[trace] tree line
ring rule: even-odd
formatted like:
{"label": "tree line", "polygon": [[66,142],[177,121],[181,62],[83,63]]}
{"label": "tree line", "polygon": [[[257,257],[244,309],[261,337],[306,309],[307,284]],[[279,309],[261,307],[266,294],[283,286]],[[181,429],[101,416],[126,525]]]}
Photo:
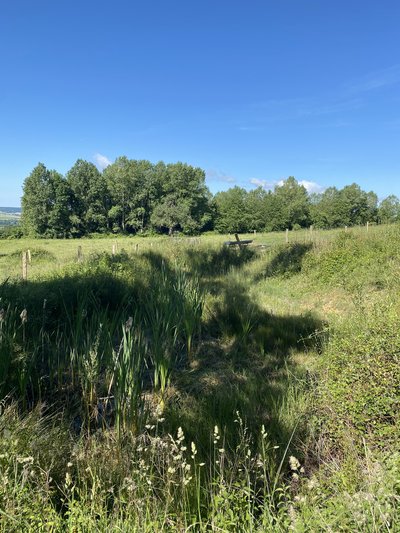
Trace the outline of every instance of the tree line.
{"label": "tree line", "polygon": [[132,160],[123,156],[118,158],[101,173],[93,163],[79,159],[65,176],[54,170],[49,170],[40,162],[25,180],[23,186],[21,226],[24,234],[32,236],[59,237],[78,237],[94,233],[141,233],[152,231],[172,234],[176,229],[190,235],[213,229],[221,233],[297,229],[313,225],[317,228],[330,228],[357,225],[369,222],[394,222],[400,220],[400,201],[394,194],[379,202],[375,192],[365,192],[355,183],[340,189],[331,187],[319,194],[311,194],[293,177],[289,177],[271,191],[267,191],[260,187],[249,191],[237,186],[212,196],[205,183],[205,171],[181,162],[170,164],[162,162],[155,164],[145,160]]}

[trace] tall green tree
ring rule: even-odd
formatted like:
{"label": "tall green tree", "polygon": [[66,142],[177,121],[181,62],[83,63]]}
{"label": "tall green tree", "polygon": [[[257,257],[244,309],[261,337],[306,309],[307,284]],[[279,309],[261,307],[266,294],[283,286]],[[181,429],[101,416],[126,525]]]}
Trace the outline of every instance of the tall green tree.
{"label": "tall green tree", "polygon": [[94,164],[81,159],[78,159],[74,165],[67,173],[66,178],[72,194],[71,203],[72,203],[71,224],[73,233],[77,235],[94,232],[103,232],[107,231],[108,221],[108,212],[111,206],[110,197],[105,177],[99,171]]}
{"label": "tall green tree", "polygon": [[248,224],[247,230],[250,231],[255,230],[260,231],[265,230],[269,214],[269,198],[270,194],[261,187],[257,187],[257,188],[249,191],[245,198],[245,211],[247,216]]}
{"label": "tall green tree", "polygon": [[339,190],[334,187],[327,188],[322,194],[310,196],[311,204],[310,208],[312,223],[318,227],[327,228],[331,228],[363,224],[376,221],[378,212],[377,207],[378,199],[374,192],[365,192],[356,184],[354,183]]}
{"label": "tall green tree", "polygon": [[391,223],[400,221],[400,201],[398,197],[394,195],[390,195],[382,200],[379,206],[378,213],[378,217],[380,222],[385,223]]}
{"label": "tall green tree", "polygon": [[32,236],[64,236],[69,232],[70,226],[69,218],[71,211],[71,195],[68,185],[62,176],[54,170],[48,170],[43,163],[39,163],[32,171],[30,175],[25,179],[23,187],[21,223],[25,234]]}
{"label": "tall green tree", "polygon": [[378,200],[376,194],[372,192],[367,193],[361,189],[359,185],[353,182],[353,184],[346,186],[341,190],[342,214],[342,223],[346,225],[357,225],[364,224],[368,221],[372,222],[376,220],[377,212],[377,206]]}
{"label": "tall green tree", "polygon": [[155,165],[146,160],[131,161],[133,168],[132,174],[134,181],[134,202],[132,203],[128,223],[130,228],[136,231],[142,231],[150,225],[151,214],[157,201],[161,196],[163,177],[165,173],[165,165],[161,162]]}
{"label": "tall green tree", "polygon": [[135,191],[134,180],[132,176],[132,166],[130,160],[124,156],[120,156],[114,163],[110,165],[104,170],[104,174],[111,197],[111,206],[108,212],[108,217],[113,230],[116,231],[121,230],[126,231],[132,205],[134,201]]}
{"label": "tall green tree", "polygon": [[323,193],[310,195],[310,214],[312,224],[319,228],[333,228],[343,226],[348,224],[348,217],[347,206],[342,200],[341,192],[335,187],[328,187]]}
{"label": "tall green tree", "polygon": [[287,228],[290,229],[297,225],[303,227],[307,226],[310,221],[310,203],[307,191],[304,186],[299,184],[293,176],[290,176],[281,184],[275,187],[274,195],[275,199],[274,212],[273,229],[277,229],[282,230]]}
{"label": "tall green tree", "polygon": [[48,186],[50,178],[50,172],[43,163],[39,163],[25,180],[23,186],[23,193],[21,201],[22,208],[21,223],[25,234],[32,236],[39,236],[44,234],[48,227],[48,209],[47,204],[48,190]]}
{"label": "tall green tree", "polygon": [[108,213],[110,224],[115,231],[141,231],[149,224],[151,212],[157,199],[161,194],[161,181],[165,171],[165,165],[159,164],[154,166],[147,160],[131,160],[122,155],[112,164],[105,169],[104,174],[111,197],[111,206]]}
{"label": "tall green tree", "polygon": [[225,191],[218,192],[215,196],[214,200],[216,207],[216,212],[215,229],[221,233],[229,233],[244,232],[248,231],[251,223],[251,219],[248,212],[247,201],[248,193],[245,189],[238,186],[236,186]]}
{"label": "tall green tree", "polygon": [[162,174],[161,191],[161,195],[154,207],[151,217],[151,222],[153,226],[161,230],[166,230],[170,235],[175,229],[179,229],[186,233],[197,233],[207,226],[211,221],[212,217],[211,204],[211,196],[209,191],[205,184],[205,174],[202,169],[193,167],[183,163],[179,162],[174,164],[167,164]]}
{"label": "tall green tree", "polygon": [[62,175],[53,170],[50,173],[48,201],[49,208],[48,217],[48,227],[46,234],[53,237],[65,237],[70,234],[71,226],[70,218],[71,212],[71,191],[68,184]]}

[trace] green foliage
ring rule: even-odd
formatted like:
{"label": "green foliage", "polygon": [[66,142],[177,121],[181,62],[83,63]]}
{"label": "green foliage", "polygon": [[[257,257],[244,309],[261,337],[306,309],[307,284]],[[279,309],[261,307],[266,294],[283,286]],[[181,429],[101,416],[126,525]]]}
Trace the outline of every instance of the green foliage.
{"label": "green foliage", "polygon": [[242,232],[246,231],[249,227],[250,222],[246,204],[247,191],[244,189],[237,186],[225,192],[220,192],[215,195],[214,201],[216,206],[217,214],[215,225],[215,229],[222,233],[229,233]]}
{"label": "green foliage", "polygon": [[158,165],[154,166],[148,161],[142,161],[130,160],[124,156],[116,159],[116,161],[105,169],[104,174],[111,200],[109,207],[108,216],[115,230],[130,231],[134,231],[143,230],[148,225],[153,202],[159,199],[161,178],[163,174],[164,165]]}
{"label": "green foliage", "polygon": [[38,164],[24,182],[22,227],[26,235],[54,237],[70,236],[75,237],[97,233],[144,233],[150,230],[172,235],[176,230],[188,234],[194,234],[213,229],[221,233],[229,233],[255,231],[275,231],[299,229],[313,225],[317,228],[330,228],[357,225],[376,222],[392,222],[398,219],[398,200],[393,195],[384,200],[379,207],[376,193],[364,191],[355,183],[340,190],[330,187],[320,194],[308,194],[306,188],[291,176],[276,185],[274,191],[266,191],[261,187],[249,191],[237,186],[212,196],[205,184],[205,174],[203,170],[180,162],[172,164],[159,163],[153,164],[145,160],[133,160],[121,155],[101,173],[92,163],[79,159],[64,178],[55,171],[49,171],[42,163]]}
{"label": "green foliage", "polygon": [[205,184],[205,175],[204,171],[186,164],[178,162],[179,163],[166,165],[161,185],[160,199],[153,212],[151,219],[151,224],[159,229],[166,229],[170,235],[176,229],[181,229],[184,233],[193,234],[207,227],[211,219],[211,211],[209,203],[210,199],[210,194]]}
{"label": "green foliage", "polygon": [[387,287],[393,278],[392,268],[393,262],[400,258],[400,250],[398,245],[399,233],[399,226],[386,227],[382,234],[355,233],[342,231],[332,242],[316,247],[314,254],[306,254],[303,263],[303,269],[314,282],[321,285],[340,286],[354,295],[360,290],[365,291],[368,287],[377,289]]}
{"label": "green foliage", "polygon": [[399,310],[396,300],[391,300],[383,305],[379,304],[368,313],[364,310],[354,315],[352,319],[342,325],[339,331],[332,337],[326,355],[326,380],[323,387],[323,403],[328,406],[331,413],[323,432],[332,435],[337,445],[342,440],[353,438],[355,445],[362,446],[362,438],[366,439],[368,444],[388,450],[395,448],[400,436],[400,399],[397,393],[400,383],[400,327]]}
{"label": "green foliage", "polygon": [[235,249],[228,246],[216,247],[209,246],[200,253],[196,249],[187,249],[185,252],[185,259],[188,263],[189,267],[199,276],[214,276],[227,274],[233,267],[240,267],[252,261],[256,258],[256,253],[252,248],[246,247]]}
{"label": "green foliage", "polygon": [[109,194],[105,177],[98,170],[92,163],[79,159],[66,175],[66,180],[72,192],[70,223],[71,223],[71,233],[75,236],[79,236],[86,233],[97,232],[105,232],[108,227],[107,215],[108,213],[110,202]]}
{"label": "green foliage", "polygon": [[400,221],[400,201],[395,195],[391,195],[386,198],[380,202],[378,210],[378,216],[379,220],[383,223],[392,223]]}
{"label": "green foliage", "polygon": [[288,277],[298,273],[302,270],[302,265],[304,257],[311,249],[313,245],[310,243],[306,244],[296,243],[280,246],[279,248],[267,266],[265,272],[265,277],[281,276]]}
{"label": "green foliage", "polygon": [[287,228],[291,229],[296,226],[301,227],[306,227],[310,223],[309,210],[309,201],[306,189],[296,181],[294,177],[290,177],[281,184],[275,187],[274,193],[264,191],[261,187],[248,192],[244,189],[237,186],[226,191],[217,193],[214,199],[217,212],[215,223],[215,229],[220,232],[243,232],[255,230],[283,230]]}
{"label": "green foliage", "polygon": [[217,528],[226,531],[286,531],[289,521],[283,509],[289,491],[276,487],[274,478],[268,479],[269,461],[274,452],[263,427],[259,438],[262,443],[260,455],[254,454],[245,429],[237,418],[240,445],[232,453],[224,448],[224,435],[216,425],[208,437],[212,443],[212,460],[210,468],[206,468],[195,442],[189,441],[181,427],[174,434],[162,435],[162,420],[145,427],[140,439],[128,433],[123,441],[117,441],[107,432],[78,439],[71,439],[65,429],[59,429],[63,419],[55,420],[37,410],[23,417],[19,416],[14,405],[7,407],[0,418],[1,467],[0,496],[2,518],[0,527],[1,531],[108,531],[116,528],[126,531],[162,531],[167,523],[170,530],[184,530],[209,531]]}
{"label": "green foliage", "polygon": [[[40,278],[32,276],[26,283],[7,281],[0,288],[0,386],[4,400],[0,405],[0,530],[106,531],[117,528],[126,531],[190,530],[203,531],[371,531],[394,530],[399,520],[399,382],[399,229],[394,226],[341,232],[295,232],[290,237],[298,241],[265,249],[234,249],[181,239],[153,239],[147,249],[143,239],[138,252],[98,253],[58,270],[61,243],[44,241],[41,248],[30,246],[33,262],[40,263]],[[18,261],[26,243],[19,241],[3,259],[10,265]],[[325,301],[345,314],[340,320],[325,314]],[[87,241],[97,250],[111,245]],[[44,264],[54,268],[45,275]],[[132,251],[130,238],[123,243]]]}
{"label": "green foliage", "polygon": [[9,224],[11,225],[0,227],[0,239],[19,239],[23,237],[23,230],[21,226],[19,225],[13,225]]}
{"label": "green foliage", "polygon": [[366,531],[370,532],[387,531],[397,531],[397,525],[400,519],[399,508],[400,487],[398,477],[400,466],[400,457],[397,451],[384,459],[372,457],[369,449],[365,447],[365,451],[361,458],[353,455],[348,448],[348,458],[339,466],[336,461],[330,461],[321,466],[321,471],[303,483],[300,495],[292,508],[293,522],[293,530],[298,531],[311,531],[316,530],[325,532],[338,531]]}
{"label": "green foliage", "polygon": [[22,214],[21,223],[25,233],[32,236],[65,236],[69,229],[70,197],[70,190],[60,174],[55,171],[49,171],[43,164],[39,163],[25,180],[22,201]]}
{"label": "green foliage", "polygon": [[275,212],[272,217],[272,228],[282,230],[287,228],[291,229],[296,225],[303,227],[308,226],[310,221],[309,214],[309,201],[307,192],[304,186],[299,184],[294,177],[290,176],[280,185],[275,187],[274,195],[275,197]]}
{"label": "green foliage", "polygon": [[128,233],[141,232],[153,228],[170,233],[177,229],[189,234],[196,233],[204,229],[210,229],[212,221],[211,196],[205,184],[205,175],[203,170],[181,163],[165,165],[161,162],[153,166],[149,161],[131,160],[123,156],[118,158],[101,173],[97,169],[93,164],[82,160],[77,161],[67,174],[65,179],[55,171],[49,171],[40,163],[24,181],[22,226],[26,235],[52,237],[69,236],[78,237],[90,233],[111,231]]}
{"label": "green foliage", "polygon": [[334,187],[330,187],[321,194],[314,194],[311,198],[311,214],[313,223],[316,227],[323,228],[328,228],[359,225],[377,221],[378,209],[378,200],[377,195],[373,192],[364,192],[357,184],[353,183],[352,185],[346,186],[340,190]]}

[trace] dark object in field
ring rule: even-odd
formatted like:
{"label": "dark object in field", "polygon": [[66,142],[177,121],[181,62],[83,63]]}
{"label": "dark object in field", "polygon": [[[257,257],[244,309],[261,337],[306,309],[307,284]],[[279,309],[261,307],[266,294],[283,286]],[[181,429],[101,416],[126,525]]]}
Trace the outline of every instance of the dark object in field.
{"label": "dark object in field", "polygon": [[240,240],[238,235],[236,232],[235,235],[236,240],[234,241],[226,241],[225,240],[224,245],[229,246],[236,246],[236,245],[240,247],[243,245],[245,245],[245,246],[250,244],[254,241],[252,240]]}

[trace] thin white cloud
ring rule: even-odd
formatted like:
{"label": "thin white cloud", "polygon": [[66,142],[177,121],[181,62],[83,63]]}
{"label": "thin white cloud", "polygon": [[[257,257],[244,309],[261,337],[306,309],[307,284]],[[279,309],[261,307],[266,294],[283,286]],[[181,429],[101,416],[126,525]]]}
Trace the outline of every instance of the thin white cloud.
{"label": "thin white cloud", "polygon": [[96,153],[93,157],[94,160],[97,167],[101,170],[103,170],[112,163],[107,157],[99,153]]}
{"label": "thin white cloud", "polygon": [[353,94],[371,91],[384,88],[390,86],[400,83],[400,65],[396,64],[386,68],[371,72],[364,76],[347,84],[346,89]]}
{"label": "thin white cloud", "polygon": [[363,95],[348,89],[339,91],[334,94],[329,94],[322,98],[308,97],[291,99],[269,100],[252,104],[238,113],[234,123],[236,130],[248,134],[254,134],[261,133],[276,123],[289,123],[294,121],[306,123],[310,126],[316,124],[320,127],[344,127],[349,125],[349,116],[366,106]]}
{"label": "thin white cloud", "polygon": [[237,179],[232,176],[228,175],[224,172],[212,169],[210,169],[206,171],[206,178],[211,181],[223,181],[229,183],[236,183]]}
{"label": "thin white cloud", "polygon": [[332,102],[321,105],[314,103],[310,102],[304,105],[297,108],[297,113],[299,118],[305,117],[322,116],[326,115],[339,114],[345,112],[349,112],[357,110],[363,107],[363,101],[358,98],[353,98],[353,99],[337,101]]}
{"label": "thin white cloud", "polygon": [[[264,188],[266,190],[272,190],[276,187],[280,187],[284,185],[285,181],[284,179],[273,181],[264,180],[264,179],[253,178],[249,180],[251,184],[260,187]],[[324,191],[324,187],[314,182],[306,180],[298,181],[299,185],[304,186],[308,193],[319,193]]]}
{"label": "thin white cloud", "polygon": [[252,178],[251,180],[250,178],[250,183],[255,186],[264,188],[265,190],[269,190],[273,189],[276,183],[265,180],[264,179]]}
{"label": "thin white cloud", "polygon": [[323,192],[324,188],[324,187],[320,185],[315,182],[304,180],[300,180],[298,183],[303,186],[304,186],[308,193],[319,193]]}

